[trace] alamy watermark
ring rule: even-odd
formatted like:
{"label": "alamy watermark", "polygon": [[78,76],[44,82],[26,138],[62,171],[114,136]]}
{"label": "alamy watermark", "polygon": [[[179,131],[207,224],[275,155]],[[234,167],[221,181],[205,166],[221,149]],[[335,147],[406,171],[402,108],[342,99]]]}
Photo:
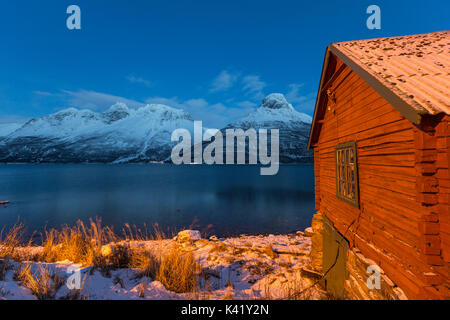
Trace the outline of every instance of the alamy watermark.
{"label": "alamy watermark", "polygon": [[[66,21],[66,25],[69,30],[81,30],[81,8],[77,5],[71,5],[67,7],[66,13],[70,15]],[[367,28],[371,30],[376,29],[381,29],[381,8],[377,5],[371,5],[366,8],[366,13],[371,15],[366,19],[366,24]]]}
{"label": "alamy watermark", "polygon": [[67,268],[66,273],[70,275],[66,281],[66,285],[69,290],[80,290],[81,288],[81,271],[79,267],[72,265]]}
{"label": "alamy watermark", "polygon": [[371,289],[375,289],[380,290],[381,288],[381,270],[379,266],[375,265],[369,265],[367,268],[366,272],[371,275],[367,278],[367,279],[366,283],[368,288]]}
{"label": "alamy watermark", "polygon": [[[172,148],[171,156],[172,162],[177,165],[182,164],[200,164],[204,163],[209,165],[214,164],[235,164],[235,158],[237,159],[236,164],[246,164],[246,149],[248,145],[248,164],[259,164],[270,166],[260,168],[260,175],[274,175],[278,173],[279,167],[279,129],[270,129],[270,155],[268,152],[268,129],[259,129],[258,132],[252,128],[246,130],[240,129],[225,129],[225,146],[222,132],[217,129],[207,129],[203,134],[202,121],[194,121],[194,135],[193,148],[190,130],[180,128],[173,131],[170,140],[180,142]],[[204,149],[203,146],[204,142],[209,143]],[[192,148],[193,150],[193,162],[192,159]]]}
{"label": "alamy watermark", "polygon": [[81,28],[81,10],[79,6],[75,5],[71,5],[67,7],[66,13],[71,15],[67,18],[66,23],[66,25],[69,30],[80,30]]}
{"label": "alamy watermark", "polygon": [[375,5],[371,5],[367,8],[366,13],[371,15],[367,18],[366,24],[367,28],[371,30],[376,29],[381,29],[381,10],[379,6]]}

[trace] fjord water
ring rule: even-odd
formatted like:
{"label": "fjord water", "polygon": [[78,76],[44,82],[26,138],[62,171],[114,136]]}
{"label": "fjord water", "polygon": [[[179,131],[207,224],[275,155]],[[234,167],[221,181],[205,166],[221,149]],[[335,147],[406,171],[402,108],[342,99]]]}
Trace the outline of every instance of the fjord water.
{"label": "fjord water", "polygon": [[314,178],[312,165],[281,165],[278,174],[274,176],[260,176],[260,166],[248,166],[226,165],[218,166],[196,165],[142,164],[110,165],[95,164],[61,165],[28,165],[10,164],[0,166],[0,200],[9,200],[10,204],[5,207],[0,206],[0,226],[10,226],[16,222],[18,218],[31,230],[43,231],[44,227],[59,227],[65,224],[71,225],[79,219],[86,221],[92,217],[101,217],[104,225],[113,226],[117,233],[126,222],[140,226],[157,223],[162,230],[174,231],[189,227],[194,227],[207,233],[222,236],[243,234],[283,233],[301,230],[310,225],[314,207]]}

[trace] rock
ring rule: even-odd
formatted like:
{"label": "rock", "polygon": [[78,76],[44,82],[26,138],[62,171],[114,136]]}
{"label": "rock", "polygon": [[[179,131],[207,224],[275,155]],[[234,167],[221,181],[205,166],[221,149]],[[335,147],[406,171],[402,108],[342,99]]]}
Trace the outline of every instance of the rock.
{"label": "rock", "polygon": [[197,230],[182,230],[184,231],[180,231],[176,237],[174,239],[179,242],[185,242],[192,241],[201,240],[201,235],[199,231]]}
{"label": "rock", "polygon": [[110,244],[106,244],[108,245],[103,245],[101,248],[101,255],[104,257],[109,257],[109,256],[113,255],[114,251],[114,247]]}
{"label": "rock", "polygon": [[101,248],[101,255],[105,258],[110,258],[112,257],[117,258],[121,258],[127,255],[128,254],[128,250],[129,248],[127,244],[121,243],[114,243],[116,244],[111,244],[103,245]]}
{"label": "rock", "polygon": [[311,238],[311,254],[310,252],[311,265],[314,270],[319,272],[323,272],[323,241],[324,223],[322,214],[319,212],[313,216],[312,223],[313,234]]}
{"label": "rock", "polygon": [[219,238],[218,240],[217,236],[214,235],[210,237],[209,240],[212,241],[219,241]]}
{"label": "rock", "polygon": [[264,255],[265,254],[272,259],[274,259],[278,257],[277,253],[275,253],[275,251],[273,249],[272,245],[270,245],[266,246],[263,250]]}
{"label": "rock", "polygon": [[306,228],[304,232],[304,236],[308,237],[312,237],[314,233],[313,229],[311,228],[313,227],[310,227]]}

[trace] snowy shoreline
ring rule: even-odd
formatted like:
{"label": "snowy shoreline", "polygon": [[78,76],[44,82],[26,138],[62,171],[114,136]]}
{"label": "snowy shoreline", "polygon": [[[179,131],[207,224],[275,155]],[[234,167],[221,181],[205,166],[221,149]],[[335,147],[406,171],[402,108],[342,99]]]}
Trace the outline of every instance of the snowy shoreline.
{"label": "snowy shoreline", "polygon": [[[318,287],[313,285],[315,280],[303,276],[302,268],[309,267],[310,261],[309,257],[311,240],[302,231],[294,234],[258,236],[246,236],[223,238],[212,237],[208,240],[190,235],[178,238],[143,241],[122,241],[102,246],[102,255],[106,256],[112,252],[117,245],[135,249],[152,251],[176,245],[180,248],[180,254],[191,253],[200,267],[196,289],[191,292],[177,293],[166,289],[163,284],[148,277],[141,277],[135,268],[113,268],[106,273],[91,266],[85,267],[66,260],[52,263],[40,262],[20,262],[8,261],[3,281],[0,281],[0,299],[38,299],[35,294],[14,277],[17,269],[26,265],[36,272],[46,270],[58,279],[59,284],[51,299],[58,299],[126,300],[133,299],[191,299],[196,300],[213,299],[322,299],[327,297]],[[80,268],[82,285],[76,296],[66,287],[67,279],[72,275],[66,271]],[[16,250],[37,255],[43,247],[23,247]]]}

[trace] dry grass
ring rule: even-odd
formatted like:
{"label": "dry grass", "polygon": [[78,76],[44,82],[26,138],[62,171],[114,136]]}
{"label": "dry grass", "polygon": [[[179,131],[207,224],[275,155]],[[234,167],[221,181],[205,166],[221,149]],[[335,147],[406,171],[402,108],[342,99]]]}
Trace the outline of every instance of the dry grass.
{"label": "dry grass", "polygon": [[156,277],[158,266],[157,260],[153,254],[147,249],[143,247],[136,247],[132,252],[130,259],[130,267],[137,269],[139,277]]}
{"label": "dry grass", "polygon": [[313,288],[308,285],[306,285],[303,279],[294,278],[296,279],[289,281],[285,284],[283,285],[282,290],[283,291],[282,296],[284,300],[311,300],[313,296]]}
{"label": "dry grass", "polygon": [[105,243],[117,240],[117,238],[109,227],[102,227],[101,220],[97,218],[95,221],[91,219],[89,225],[86,226],[82,221],[78,221],[74,227],[64,226],[61,231],[54,229],[45,232],[45,237],[43,241],[43,250],[38,260],[48,262],[53,262],[67,260],[87,266],[92,265],[96,262],[99,263],[101,255],[101,247]]}
{"label": "dry grass", "polygon": [[8,230],[4,226],[0,232],[0,258],[7,259],[13,259],[16,249],[19,245],[23,244],[25,232],[25,226],[21,223],[16,223]]}
{"label": "dry grass", "polygon": [[[23,224],[17,223],[7,232],[4,228],[0,233],[0,281],[4,280],[7,271],[15,268],[13,279],[20,282],[25,287],[29,288],[38,299],[53,299],[64,282],[63,278],[41,263],[29,264],[29,260],[51,263],[66,260],[91,268],[90,274],[98,270],[106,277],[111,277],[111,270],[122,268],[129,268],[135,271],[137,277],[141,278],[141,283],[138,289],[138,295],[144,299],[149,281],[160,281],[167,290],[178,293],[188,293],[189,298],[208,299],[210,292],[209,277],[221,277],[205,270],[201,270],[199,264],[195,259],[191,246],[173,241],[155,225],[151,234],[145,225],[143,230],[126,224],[122,231],[123,236],[117,236],[111,228],[102,226],[100,219],[91,220],[86,225],[79,220],[73,227],[65,226],[60,230],[52,229],[43,234],[41,247],[33,249],[32,259],[26,254],[32,242],[24,242],[25,229]],[[269,264],[258,261],[248,264],[236,259],[246,251],[252,250],[265,259],[278,257],[278,253],[270,246],[260,249],[253,249],[216,242],[209,251],[211,258],[215,254],[225,261],[230,260],[229,264],[238,263],[255,278],[266,278],[260,290],[263,291],[253,298],[271,299],[306,300],[316,297],[316,290],[301,278],[300,274],[287,277],[283,274],[275,275],[273,267]],[[81,289],[71,290],[64,299],[86,299],[82,289],[89,274],[86,272]],[[226,285],[231,290],[221,299],[233,299],[233,283],[230,268]],[[284,260],[278,263],[289,274],[292,267],[292,261]],[[125,289],[123,280],[116,275],[111,281]],[[21,263],[18,268],[12,261]],[[143,242],[151,240],[151,244]]]}
{"label": "dry grass", "polygon": [[169,290],[180,293],[193,291],[197,288],[198,280],[199,267],[194,258],[192,252],[183,252],[177,244],[172,244],[166,251],[162,253],[158,260],[159,264],[156,275],[154,279],[159,281]]}
{"label": "dry grass", "polygon": [[234,300],[233,295],[231,292],[227,292],[224,296],[222,296],[220,300]]}
{"label": "dry grass", "polygon": [[139,297],[141,298],[145,298],[145,290],[147,286],[148,282],[148,278],[146,276],[143,281],[139,284],[138,293]]}
{"label": "dry grass", "polygon": [[64,282],[64,278],[53,272],[47,267],[43,265],[39,265],[36,271],[33,272],[30,264],[26,264],[25,266],[21,265],[15,270],[14,275],[14,279],[21,282],[21,284],[31,290],[31,291],[38,299],[42,300],[53,299],[58,289],[62,286]]}
{"label": "dry grass", "polygon": [[23,242],[25,231],[24,225],[21,223],[16,223],[8,232],[4,226],[0,232],[0,281],[3,281],[8,270],[9,266],[9,261],[17,257],[15,255],[17,247]]}
{"label": "dry grass", "polygon": [[160,281],[168,290],[179,293],[193,292],[197,290],[198,285],[199,265],[195,260],[192,252],[185,252],[177,243],[173,243],[165,247],[161,246],[157,253],[151,252],[143,247],[132,250],[130,262],[130,266],[138,269],[139,275],[146,278],[149,277],[156,281]]}
{"label": "dry grass", "polygon": [[9,263],[9,260],[5,259],[1,259],[0,262],[0,281],[4,281],[6,274],[6,273],[11,267]]}
{"label": "dry grass", "polygon": [[320,294],[320,298],[322,298],[322,294],[316,290],[315,290],[313,285],[312,285],[303,278],[300,273],[294,273],[288,278],[285,277],[285,280],[282,280],[280,284],[276,286],[276,292],[272,292],[271,284],[276,281],[280,281],[280,277],[273,278],[264,284],[262,299],[271,300],[275,299],[284,300],[312,300],[316,298],[318,293]]}
{"label": "dry grass", "polygon": [[[166,289],[178,293],[192,293],[199,297],[201,286],[199,279],[206,274],[202,271],[192,252],[179,243],[168,240],[168,236],[155,225],[151,233],[145,225],[142,229],[126,224],[122,230],[122,236],[117,236],[111,228],[102,226],[100,219],[91,220],[87,224],[79,221],[72,227],[65,226],[60,230],[52,229],[44,233],[40,250],[33,259],[37,261],[52,263],[65,260],[91,267],[91,273],[98,269],[104,276],[111,276],[111,270],[119,268],[130,268],[136,271],[136,276],[142,278],[139,295],[144,297],[148,282],[153,280],[161,282]],[[33,272],[30,264],[23,264],[14,272],[14,278],[32,291],[34,295],[40,299],[50,299],[54,297],[62,281],[46,267],[41,266]],[[24,225],[19,223],[6,232],[4,228],[0,233],[0,282],[4,276],[11,260],[24,261],[19,249],[29,246],[30,242],[24,243]],[[305,283],[299,277],[298,281],[287,281],[275,296],[285,299],[310,299],[314,291],[310,288],[305,287]],[[218,242],[210,250],[211,256],[215,253],[225,253],[224,259],[230,259],[230,263],[234,263],[236,258],[251,248],[239,247]],[[254,264],[246,266],[250,274],[260,277],[265,277],[273,273],[273,269],[270,265],[258,262]],[[278,256],[272,247],[268,246],[256,252],[273,258]],[[263,298],[272,299],[275,295],[271,291],[272,283],[267,283],[266,288],[261,288],[263,292]],[[81,290],[70,293],[69,299],[79,299],[84,297]],[[152,241],[151,248],[134,241],[148,241]],[[233,288],[231,274],[229,274],[227,286]],[[291,263],[282,261],[286,270],[291,268]],[[123,280],[114,278],[112,281],[123,286]],[[203,284],[209,289],[209,283],[207,277]],[[223,298],[233,298],[231,295]]]}
{"label": "dry grass", "polygon": [[[126,224],[122,230],[123,237],[117,236],[110,227],[103,227],[99,218],[94,220],[90,219],[88,225],[79,220],[73,227],[65,226],[60,230],[52,229],[45,232],[42,238],[42,249],[31,260],[52,263],[66,260],[86,266],[91,266],[91,273],[98,269],[106,278],[111,275],[110,271],[119,268],[132,268],[138,271],[137,277],[149,278],[161,282],[167,289],[178,293],[193,292],[197,290],[198,283],[199,267],[191,252],[185,252],[180,244],[174,243],[169,245],[163,240],[169,238],[155,224],[153,233],[149,232],[146,226],[142,229]],[[40,266],[36,272],[32,272],[30,264],[24,264],[15,270],[14,279],[21,282],[23,286],[27,287],[40,299],[50,299],[54,296],[59,277],[51,273],[46,267]],[[16,253],[17,249],[28,247],[32,243],[24,244],[23,241],[25,232],[23,224],[16,224],[6,233],[4,228],[0,234],[0,281],[4,278],[8,265],[8,260],[22,261],[29,260]],[[147,241],[152,240],[156,242],[156,250],[151,251],[143,247],[130,245],[135,241]],[[80,291],[77,297],[81,296]]]}

